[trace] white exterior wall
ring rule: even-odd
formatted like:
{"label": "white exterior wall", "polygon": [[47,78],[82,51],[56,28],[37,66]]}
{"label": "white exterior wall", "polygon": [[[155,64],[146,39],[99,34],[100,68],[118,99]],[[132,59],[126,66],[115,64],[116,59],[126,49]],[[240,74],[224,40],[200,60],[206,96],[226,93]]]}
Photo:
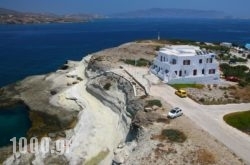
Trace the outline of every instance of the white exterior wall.
{"label": "white exterior wall", "polygon": [[[214,53],[210,53],[201,55],[194,55],[186,54],[188,55],[183,54],[178,56],[179,55],[169,55],[165,53],[160,51],[157,57],[154,61],[153,66],[151,66],[151,72],[155,74],[159,77],[166,82],[171,84],[174,83],[217,83],[219,80],[219,69],[218,65],[219,65],[215,58],[215,54]],[[190,60],[190,65],[183,65],[183,60]],[[209,74],[209,69],[215,69],[215,73],[213,74]],[[207,59],[210,59],[208,58],[212,58],[212,63],[207,63]],[[194,70],[197,70],[197,74],[193,75]],[[173,64],[173,59],[175,59],[177,64]],[[204,68],[204,74],[201,73]],[[199,62],[200,58],[202,61],[202,63]],[[182,72],[180,76],[180,71]],[[153,67],[156,66],[155,68]],[[168,72],[165,71],[167,70]],[[176,73],[177,70],[177,75]]]}
{"label": "white exterior wall", "polygon": [[221,46],[224,46],[229,48],[232,47],[232,43],[224,42],[220,43]]}

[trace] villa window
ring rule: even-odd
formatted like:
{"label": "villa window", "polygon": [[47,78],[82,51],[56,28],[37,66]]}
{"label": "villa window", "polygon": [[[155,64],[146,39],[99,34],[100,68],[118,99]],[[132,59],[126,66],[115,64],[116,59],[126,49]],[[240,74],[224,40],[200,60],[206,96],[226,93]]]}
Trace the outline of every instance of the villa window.
{"label": "villa window", "polygon": [[212,63],[213,61],[213,59],[211,58],[207,58],[207,62],[206,60],[207,63]]}
{"label": "villa window", "polygon": [[165,73],[169,73],[169,69],[168,71],[166,68]]}
{"label": "villa window", "polygon": [[196,76],[197,74],[197,70],[195,68],[193,71],[193,75]]}
{"label": "villa window", "polygon": [[184,75],[187,75],[187,71],[185,69],[184,71]]}
{"label": "villa window", "polygon": [[180,69],[179,73],[179,77],[183,76],[182,75],[182,71]]}
{"label": "villa window", "polygon": [[162,61],[163,57],[161,55],[160,57],[160,61]]}
{"label": "villa window", "polygon": [[215,71],[217,70],[213,69],[209,69],[209,74],[215,74]]}
{"label": "villa window", "polygon": [[177,75],[177,71],[175,71],[176,76]]}
{"label": "villa window", "polygon": [[205,69],[202,69],[202,74],[205,74]]}
{"label": "villa window", "polygon": [[199,59],[199,64],[202,64],[202,59]]}
{"label": "villa window", "polygon": [[172,59],[172,62],[170,62],[174,65],[177,63],[176,59]]}
{"label": "villa window", "polygon": [[183,63],[183,65],[190,65],[190,60],[184,60]]}

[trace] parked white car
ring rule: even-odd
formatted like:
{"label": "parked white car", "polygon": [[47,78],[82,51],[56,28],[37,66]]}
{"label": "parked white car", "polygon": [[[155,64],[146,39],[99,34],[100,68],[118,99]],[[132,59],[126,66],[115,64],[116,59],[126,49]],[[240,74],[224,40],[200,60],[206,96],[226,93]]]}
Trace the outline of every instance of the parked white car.
{"label": "parked white car", "polygon": [[184,114],[183,113],[182,110],[178,107],[174,107],[176,108],[171,109],[169,113],[168,112],[168,117],[171,118],[175,118],[180,116]]}

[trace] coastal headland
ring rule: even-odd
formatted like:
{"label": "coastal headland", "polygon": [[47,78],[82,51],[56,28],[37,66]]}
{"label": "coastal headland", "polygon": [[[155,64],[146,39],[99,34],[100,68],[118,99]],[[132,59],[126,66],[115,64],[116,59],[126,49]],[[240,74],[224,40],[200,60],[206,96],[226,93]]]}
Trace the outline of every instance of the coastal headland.
{"label": "coastal headland", "polygon": [[[36,137],[40,139],[45,136],[50,138],[50,147],[54,152],[42,153],[34,153],[30,152],[13,154],[10,145],[0,149],[2,156],[0,161],[4,164],[61,164],[124,164],[192,164],[245,164],[243,160],[230,149],[212,135],[206,132],[186,115],[173,120],[168,119],[166,114],[174,105],[168,103],[164,96],[158,96],[163,93],[156,90],[164,85],[156,76],[150,73],[148,69],[158,50],[166,44],[174,44],[167,41],[156,41],[149,40],[128,43],[88,55],[80,61],[68,61],[57,71],[43,75],[29,77],[0,89],[0,107],[6,107],[21,103],[28,106],[30,118],[32,125],[27,134],[27,138]],[[60,155],[55,146],[57,141],[63,139],[68,141],[69,151]],[[28,148],[32,145],[28,144]]]}
{"label": "coastal headland", "polygon": [[102,16],[95,14],[74,14],[62,15],[58,15],[50,13],[39,13],[25,12],[21,12],[13,10],[6,9],[4,8],[0,8],[0,24],[39,24],[58,23],[75,23],[86,22],[94,19],[98,19],[102,18]]}

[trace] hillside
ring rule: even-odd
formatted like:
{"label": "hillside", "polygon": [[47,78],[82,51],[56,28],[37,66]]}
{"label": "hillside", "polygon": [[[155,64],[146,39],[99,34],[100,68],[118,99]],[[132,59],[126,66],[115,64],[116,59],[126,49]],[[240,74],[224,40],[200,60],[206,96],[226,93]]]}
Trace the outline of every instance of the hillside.
{"label": "hillside", "polygon": [[184,9],[165,8],[153,8],[151,9],[143,10],[139,10],[121,13],[117,13],[110,15],[110,17],[115,18],[224,18],[228,16],[224,13],[219,11],[207,10],[202,10]]}
{"label": "hillside", "polygon": [[39,13],[21,12],[12,10],[1,8],[0,9],[0,24],[30,24],[37,23],[35,24],[42,23],[58,23],[77,22],[85,22],[94,19],[101,18],[101,16],[97,15],[89,14],[85,14],[59,15],[48,13]]}

